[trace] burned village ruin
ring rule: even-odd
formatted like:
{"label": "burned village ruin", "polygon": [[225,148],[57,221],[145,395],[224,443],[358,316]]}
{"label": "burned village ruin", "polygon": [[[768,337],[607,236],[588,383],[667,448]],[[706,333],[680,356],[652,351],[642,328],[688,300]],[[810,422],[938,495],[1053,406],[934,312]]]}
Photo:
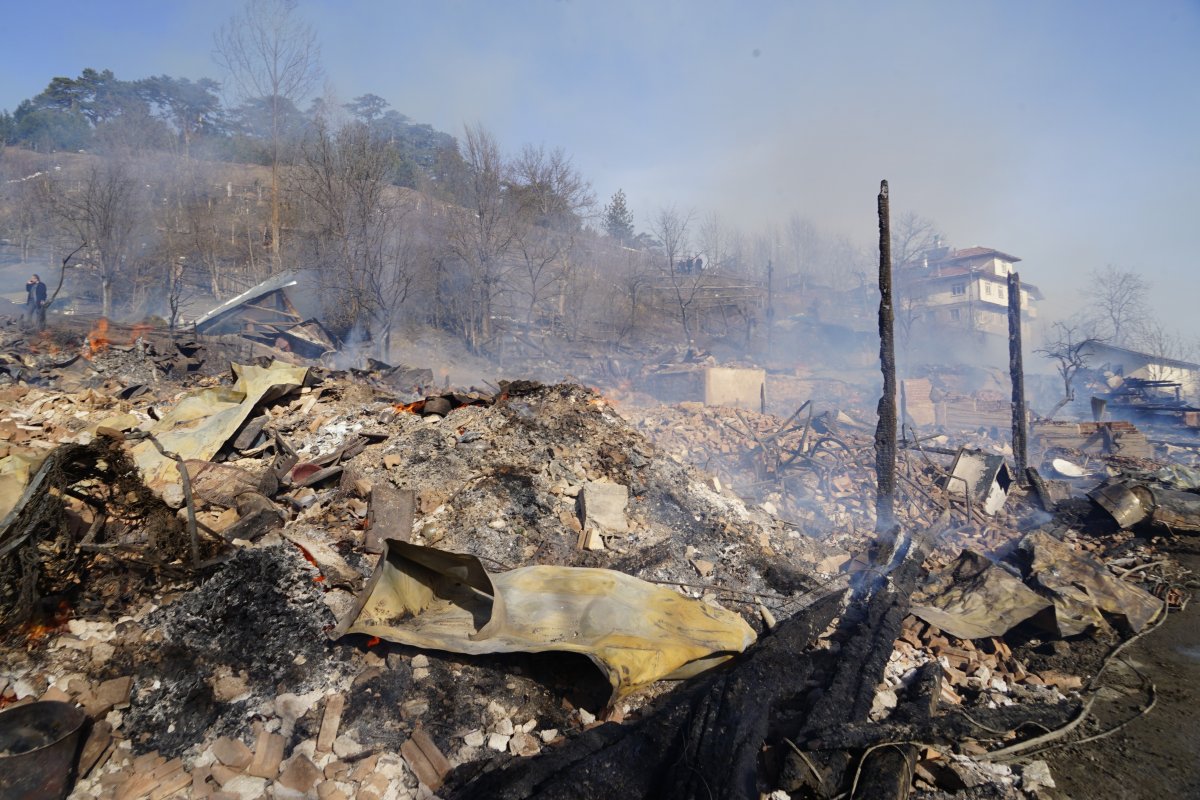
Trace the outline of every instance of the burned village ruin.
{"label": "burned village ruin", "polygon": [[[666,204],[648,213],[620,188],[604,202],[567,151],[532,144],[512,152],[481,122],[454,136],[403,115],[373,93],[339,101],[320,70],[319,30],[289,0],[248,0],[214,35],[221,82],[83,69],[0,114],[0,800],[255,800],[648,798],[996,800],[1197,796],[1195,760],[1200,502],[1200,352],[1186,344],[1186,321],[1157,312],[1151,272],[1091,265],[1067,293],[1047,254],[1001,223],[969,247],[920,214],[909,168],[853,182],[853,215],[842,229],[795,214],[782,225]],[[282,73],[256,62],[267,39],[289,58]]]}

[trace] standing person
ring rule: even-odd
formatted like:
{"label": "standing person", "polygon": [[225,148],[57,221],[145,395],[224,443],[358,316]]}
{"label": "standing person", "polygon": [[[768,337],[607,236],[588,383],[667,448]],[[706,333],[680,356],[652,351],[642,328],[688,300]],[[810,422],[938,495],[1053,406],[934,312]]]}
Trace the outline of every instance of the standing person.
{"label": "standing person", "polygon": [[39,274],[34,274],[26,284],[27,297],[26,314],[31,321],[35,321],[40,329],[45,326],[45,308],[47,297],[47,287],[40,279]]}

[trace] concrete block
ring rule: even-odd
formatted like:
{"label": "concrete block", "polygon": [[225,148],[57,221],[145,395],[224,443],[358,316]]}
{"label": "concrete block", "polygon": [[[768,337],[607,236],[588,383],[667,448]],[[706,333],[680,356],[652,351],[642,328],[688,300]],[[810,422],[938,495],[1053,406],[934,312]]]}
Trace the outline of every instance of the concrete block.
{"label": "concrete block", "polygon": [[711,367],[704,369],[704,396],[703,401],[706,405],[734,407],[754,411],[761,411],[765,388],[765,370],[746,368]]}
{"label": "concrete block", "polygon": [[585,528],[590,525],[600,528],[608,532],[622,533],[628,531],[628,522],[625,512],[628,502],[628,487],[621,484],[594,482],[588,482],[583,485],[578,498],[579,513],[581,522]]}

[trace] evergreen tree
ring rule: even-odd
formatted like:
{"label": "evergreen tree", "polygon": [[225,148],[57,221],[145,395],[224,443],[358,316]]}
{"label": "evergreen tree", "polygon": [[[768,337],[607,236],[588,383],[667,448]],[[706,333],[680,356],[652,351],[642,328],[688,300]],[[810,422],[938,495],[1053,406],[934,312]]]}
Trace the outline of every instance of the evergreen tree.
{"label": "evergreen tree", "polygon": [[628,244],[634,239],[633,216],[627,207],[625,195],[622,189],[618,189],[604,209],[603,226],[607,234],[623,244]]}

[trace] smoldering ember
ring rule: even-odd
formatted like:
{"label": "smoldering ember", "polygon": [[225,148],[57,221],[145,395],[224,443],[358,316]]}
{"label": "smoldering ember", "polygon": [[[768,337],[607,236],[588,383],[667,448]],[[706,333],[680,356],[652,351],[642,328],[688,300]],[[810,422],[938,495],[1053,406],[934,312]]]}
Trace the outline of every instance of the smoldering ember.
{"label": "smoldering ember", "polygon": [[[1038,270],[997,246],[951,246],[932,222],[899,208],[900,185],[862,196],[863,249],[797,218],[784,234],[748,237],[717,219],[664,208],[641,233],[620,190],[598,214],[591,186],[563,151],[530,146],[511,159],[483,126],[468,126],[461,141],[401,115],[376,96],[304,115],[279,85],[224,110],[214,82],[159,77],[132,82],[93,70],[54,82],[0,125],[0,278],[25,287],[0,316],[0,798],[401,800],[405,798],[1086,798],[1154,795],[1198,796],[1196,545],[1200,527],[1200,366],[1149,310],[1148,282],[1118,267],[1094,273],[1079,291],[1088,308],[1048,325]],[[217,39],[231,82],[247,45],[230,26]]]}

